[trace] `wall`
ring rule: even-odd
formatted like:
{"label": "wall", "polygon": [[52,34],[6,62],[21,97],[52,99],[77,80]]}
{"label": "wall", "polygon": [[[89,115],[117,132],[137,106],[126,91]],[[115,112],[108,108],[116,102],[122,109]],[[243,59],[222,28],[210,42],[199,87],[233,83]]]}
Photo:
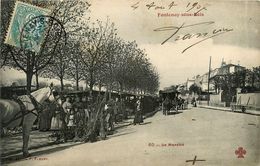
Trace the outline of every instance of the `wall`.
{"label": "wall", "polygon": [[246,105],[248,101],[248,100],[250,96],[250,99],[248,105],[260,107],[260,93],[238,93],[237,96],[237,103],[240,104]]}
{"label": "wall", "polygon": [[[221,102],[215,103],[209,102],[209,106],[220,107],[225,107],[225,102]],[[197,101],[199,105],[207,105],[207,101]]]}
{"label": "wall", "polygon": [[[211,94],[210,95],[210,99],[209,104],[210,106],[221,107],[225,107],[225,102],[221,102],[221,93],[215,95]],[[207,101],[199,101],[198,105],[199,104],[204,105],[207,105]]]}
{"label": "wall", "polygon": [[220,94],[214,95],[211,94],[210,97],[210,102],[213,103],[217,103],[221,102],[221,95]]}

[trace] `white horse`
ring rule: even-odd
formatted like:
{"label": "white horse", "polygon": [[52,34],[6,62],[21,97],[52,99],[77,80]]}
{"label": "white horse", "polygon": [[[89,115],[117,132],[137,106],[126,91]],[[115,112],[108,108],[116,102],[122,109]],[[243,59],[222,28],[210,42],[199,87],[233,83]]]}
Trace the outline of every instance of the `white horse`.
{"label": "white horse", "polygon": [[13,100],[0,99],[0,115],[1,129],[4,128],[9,129],[20,126],[21,125],[23,129],[23,149],[22,149],[24,158],[29,156],[28,147],[29,137],[31,129],[39,113],[39,107],[44,101],[48,100],[52,102],[56,100],[55,99],[53,95],[53,90],[52,86],[49,87],[43,88],[31,93],[31,96],[27,95],[23,95],[18,97],[19,100],[24,104],[25,108],[25,109],[20,108],[22,104],[20,104]]}

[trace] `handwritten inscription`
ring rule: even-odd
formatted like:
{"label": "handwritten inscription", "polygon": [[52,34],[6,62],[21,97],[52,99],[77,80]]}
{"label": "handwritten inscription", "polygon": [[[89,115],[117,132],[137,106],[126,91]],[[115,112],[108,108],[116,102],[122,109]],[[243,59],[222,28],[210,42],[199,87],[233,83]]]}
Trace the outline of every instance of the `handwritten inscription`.
{"label": "handwritten inscription", "polygon": [[197,159],[197,158],[196,154],[193,160],[186,160],[186,162],[192,162],[192,165],[196,165],[194,164],[198,161],[207,161],[203,159],[204,160],[200,159]]}
{"label": "handwritten inscription", "polygon": [[213,21],[209,21],[207,22],[202,22],[194,24],[188,24],[184,23],[180,26],[167,26],[154,29],[155,32],[165,31],[169,31],[172,32],[169,37],[168,37],[161,43],[162,45],[174,37],[176,38],[173,40],[177,41],[181,40],[183,41],[195,38],[196,38],[200,39],[196,42],[190,45],[181,52],[183,53],[187,50],[196,45],[211,38],[218,36],[234,30],[231,28],[218,28],[214,29],[211,31],[207,32],[189,33],[186,34],[182,36],[181,35],[177,35],[181,30],[194,27],[195,26],[201,26],[210,25],[216,23]]}
{"label": "handwritten inscription", "polygon": [[191,3],[189,2],[186,7],[187,8],[189,9],[185,12],[193,11],[191,10],[196,10],[194,13],[195,15],[200,12],[204,10],[206,10],[208,9],[204,6],[203,6],[197,2]]}
{"label": "handwritten inscription", "polygon": [[143,7],[147,9],[148,10],[174,10],[177,6],[179,7],[183,7],[184,11],[182,12],[189,12],[194,13],[194,15],[198,14],[200,12],[207,10],[207,6],[210,4],[203,4],[196,1],[194,2],[190,2],[178,4],[178,3],[174,1],[166,2],[165,2],[162,4],[158,2],[152,1],[138,1],[134,3],[131,6],[132,9],[135,10],[141,7]]}

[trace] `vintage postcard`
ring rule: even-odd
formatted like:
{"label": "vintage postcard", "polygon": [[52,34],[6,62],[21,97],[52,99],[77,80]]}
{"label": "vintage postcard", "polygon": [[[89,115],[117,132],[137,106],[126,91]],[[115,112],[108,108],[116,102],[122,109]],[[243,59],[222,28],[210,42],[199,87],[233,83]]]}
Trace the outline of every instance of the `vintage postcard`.
{"label": "vintage postcard", "polygon": [[0,96],[0,126],[1,130],[0,151],[1,157],[0,164],[30,166],[36,165],[117,166],[260,166],[260,160],[260,16],[260,1],[255,0],[95,0],[1,0],[1,25]]}

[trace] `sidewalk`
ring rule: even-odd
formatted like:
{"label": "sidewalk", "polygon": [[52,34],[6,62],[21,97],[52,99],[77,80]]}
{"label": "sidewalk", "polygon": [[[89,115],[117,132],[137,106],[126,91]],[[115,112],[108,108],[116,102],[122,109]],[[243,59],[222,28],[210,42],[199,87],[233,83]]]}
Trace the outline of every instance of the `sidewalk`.
{"label": "sidewalk", "polygon": [[[217,107],[211,106],[201,105],[197,105],[197,107],[211,109],[223,111],[228,111],[238,113],[243,113],[241,110],[233,111],[232,111],[230,107]],[[246,110],[244,113],[245,114],[255,115],[260,116],[260,111],[252,110]]]}
{"label": "sidewalk", "polygon": [[[50,136],[52,133],[52,131],[40,132],[39,130],[35,130],[30,133],[30,139],[29,146],[29,150],[36,149],[44,147],[57,145],[61,145],[61,144],[65,146],[70,145],[74,145],[82,143],[83,142],[77,142],[69,141],[66,143],[55,143],[54,140],[49,138],[49,134]],[[8,136],[1,138],[0,145],[1,143],[0,150],[1,154],[1,158],[20,153],[22,152],[22,147],[23,143],[22,138],[22,133],[18,133],[11,136]],[[129,119],[122,122],[115,124],[115,129],[117,129],[130,125],[130,124],[132,120],[129,120]]]}
{"label": "sidewalk", "polygon": [[[65,143],[55,143],[54,140],[49,138],[49,135],[53,134],[52,133],[52,131],[40,132],[39,130],[35,130],[30,133],[30,135],[29,150],[33,150],[45,147],[58,146],[68,146],[80,144],[83,142],[77,142],[69,141]],[[1,138],[0,145],[1,143],[0,150],[1,154],[1,158],[6,158],[7,156],[19,154],[22,152],[22,133],[18,133],[11,136],[8,136]],[[123,128],[132,124],[133,120],[134,119],[130,118],[125,120],[124,120],[115,124],[115,130],[122,128]],[[157,111],[156,109],[156,111],[149,113],[145,114],[144,117],[145,119],[150,117],[154,115]]]}
{"label": "sidewalk", "polygon": [[[49,134],[50,136],[52,132],[51,131],[43,132],[36,130],[37,131],[32,131],[30,134],[29,151],[32,150],[41,148],[46,147],[57,146],[62,144],[62,146],[75,145],[81,143],[79,142],[75,142],[69,141],[66,143],[56,143],[51,139],[49,139]],[[1,150],[0,148],[1,154],[1,158],[5,158],[8,156],[20,154],[22,153],[22,146],[23,144],[22,133],[20,133],[12,136],[8,136],[1,138]]]}

